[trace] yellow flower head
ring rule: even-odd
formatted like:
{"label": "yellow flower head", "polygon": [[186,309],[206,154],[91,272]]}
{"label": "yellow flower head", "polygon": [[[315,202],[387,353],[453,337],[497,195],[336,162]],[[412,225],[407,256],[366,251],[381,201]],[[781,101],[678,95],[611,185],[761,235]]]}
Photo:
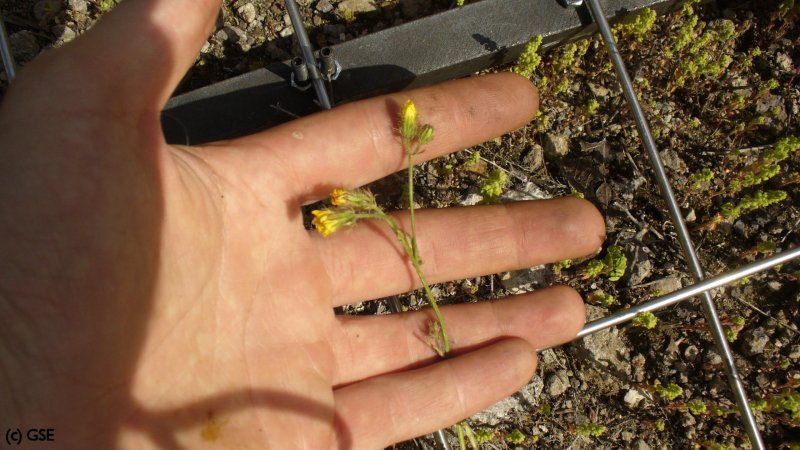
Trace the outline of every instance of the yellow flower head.
{"label": "yellow flower head", "polygon": [[400,135],[405,138],[412,139],[416,136],[417,130],[417,112],[414,104],[410,99],[406,101],[401,110],[400,119],[401,122],[400,127]]}
{"label": "yellow flower head", "polygon": [[348,191],[342,188],[335,188],[331,194],[331,201],[334,206],[344,206],[347,202],[347,197]]}
{"label": "yellow flower head", "polygon": [[346,190],[341,188],[336,188],[331,194],[331,201],[334,206],[349,208],[359,212],[368,212],[378,209],[374,195],[370,191],[363,189]]}
{"label": "yellow flower head", "polygon": [[312,224],[313,223],[319,233],[326,237],[332,233],[344,227],[354,224],[356,220],[354,213],[351,211],[336,211],[328,209],[321,210],[315,210],[311,212],[314,217]]}

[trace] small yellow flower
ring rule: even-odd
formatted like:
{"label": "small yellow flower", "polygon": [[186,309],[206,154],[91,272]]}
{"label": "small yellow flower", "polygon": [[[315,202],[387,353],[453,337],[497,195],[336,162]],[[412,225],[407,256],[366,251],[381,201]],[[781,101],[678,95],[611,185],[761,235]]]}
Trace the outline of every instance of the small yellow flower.
{"label": "small yellow flower", "polygon": [[414,104],[409,98],[402,107],[400,117],[401,121],[400,128],[400,135],[405,138],[412,139],[417,135],[417,112]]}
{"label": "small yellow flower", "polygon": [[356,220],[354,213],[350,211],[336,211],[328,209],[321,210],[315,210],[311,212],[314,217],[312,224],[313,223],[319,233],[326,237],[332,233],[344,227],[354,224]]}
{"label": "small yellow flower", "polygon": [[331,201],[333,205],[345,208],[349,208],[355,211],[364,213],[374,211],[378,209],[374,195],[369,190],[363,189],[346,190],[341,188],[336,188],[331,194]]}
{"label": "small yellow flower", "polygon": [[331,201],[334,206],[342,206],[346,204],[348,191],[342,188],[335,188],[331,194]]}

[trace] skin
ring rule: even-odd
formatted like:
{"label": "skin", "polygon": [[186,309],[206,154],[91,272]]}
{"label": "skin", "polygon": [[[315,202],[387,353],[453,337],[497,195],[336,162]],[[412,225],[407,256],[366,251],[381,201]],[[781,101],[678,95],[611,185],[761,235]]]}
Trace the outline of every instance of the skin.
{"label": "skin", "polygon": [[[395,131],[398,109],[408,97],[415,102],[422,120],[435,126],[435,139],[418,159],[429,159],[480,142],[527,123],[539,104],[532,83],[511,73],[470,79],[349,104],[245,138],[198,147],[169,146],[162,140],[158,114],[211,30],[219,7],[218,0],[126,0],[83,36],[24,67],[0,108],[0,256],[0,385],[5,387],[0,409],[0,423],[24,430],[33,427],[56,428],[51,448],[378,448],[452,424],[520,389],[534,374],[537,349],[572,340],[584,321],[583,302],[573,290],[559,286],[494,302],[443,307],[456,355],[443,361],[423,342],[431,311],[372,317],[336,317],[332,307],[418,288],[413,271],[387,228],[367,223],[326,238],[304,228],[300,206],[325,197],[334,186],[357,187],[403,168],[404,156]],[[419,245],[429,281],[436,282],[526,267],[592,253],[602,245],[604,221],[590,203],[570,198],[496,206],[418,212]]]}

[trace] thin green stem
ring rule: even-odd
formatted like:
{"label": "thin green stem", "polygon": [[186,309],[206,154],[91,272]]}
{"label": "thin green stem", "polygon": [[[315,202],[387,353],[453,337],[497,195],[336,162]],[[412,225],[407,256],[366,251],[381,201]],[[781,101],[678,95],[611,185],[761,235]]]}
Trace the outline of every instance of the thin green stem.
{"label": "thin green stem", "polygon": [[410,219],[410,234],[403,231],[394,219],[389,216],[384,215],[383,218],[394,232],[408,254],[414,268],[422,285],[428,300],[434,312],[437,321],[441,329],[442,336],[443,354],[446,355],[450,352],[450,343],[446,325],[440,310],[422,270],[421,266],[422,262],[420,257],[416,239],[416,227],[414,211],[413,190],[413,156],[415,152],[409,139],[404,139],[403,144],[407,154],[408,162],[408,188]]}
{"label": "thin green stem", "polygon": [[411,243],[414,256],[419,259],[419,254],[416,237],[415,211],[414,202],[413,162],[413,157],[414,153],[413,149],[413,145],[410,139],[404,139],[404,148],[407,155],[408,171],[407,191],[409,203],[410,224],[411,232]]}

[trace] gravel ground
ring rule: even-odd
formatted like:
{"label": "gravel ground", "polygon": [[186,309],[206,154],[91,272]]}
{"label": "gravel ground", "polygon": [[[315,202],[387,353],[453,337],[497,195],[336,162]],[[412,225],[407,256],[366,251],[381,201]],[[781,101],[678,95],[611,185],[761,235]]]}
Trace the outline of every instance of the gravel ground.
{"label": "gravel ground", "polygon": [[[798,244],[800,157],[795,149],[768,178],[763,173],[777,141],[800,134],[800,28],[797,12],[781,12],[778,2],[727,1],[695,8],[695,14],[678,13],[658,19],[654,24],[618,30],[618,36],[673,185],[707,273],[716,274]],[[546,53],[531,77],[543,93],[542,115],[524,128],[487,143],[423,165],[416,172],[418,206],[443,207],[478,203],[488,182],[506,177],[499,202],[579,194],[595,203],[607,217],[608,240],[599,260],[617,245],[627,258],[624,275],[612,282],[608,272],[590,277],[590,261],[574,261],[567,267],[545,266],[438,285],[433,289],[443,303],[479,301],[529,291],[554,282],[568,284],[587,295],[591,320],[690,284],[691,278],[622,96],[601,43],[596,38]],[[542,354],[537,376],[520,393],[471,418],[469,423],[486,440],[482,448],[749,448],[700,307],[687,303],[658,313],[655,328],[625,325]],[[756,415],[769,448],[797,448],[800,413],[796,388],[800,385],[799,264],[791,263],[731,286],[713,291],[749,395],[754,401],[763,400]],[[295,55],[286,8],[278,0],[226,0],[217,27],[178,91],[188,91]],[[110,0],[0,0],[0,10],[7,22],[18,60],[24,64],[41,52],[75,38],[115,4]],[[449,8],[451,2],[420,0],[373,2],[362,0],[300,2],[315,45],[333,44]],[[759,191],[783,191],[781,202],[726,216],[720,214],[748,199],[751,206]],[[372,186],[385,199],[399,199],[389,207],[401,207],[401,179],[392,176]],[[356,314],[386,313],[387,301],[353,304],[346,312]],[[423,295],[412,293],[399,298],[406,309],[424,307]],[[730,60],[721,70],[694,76],[690,65],[709,66]],[[400,444],[398,448],[434,448],[431,436]],[[711,55],[710,62],[691,52],[696,43]],[[663,386],[678,385],[682,392],[671,399]],[[689,28],[689,41],[679,50],[678,35]],[[6,85],[0,75],[0,94]]]}

